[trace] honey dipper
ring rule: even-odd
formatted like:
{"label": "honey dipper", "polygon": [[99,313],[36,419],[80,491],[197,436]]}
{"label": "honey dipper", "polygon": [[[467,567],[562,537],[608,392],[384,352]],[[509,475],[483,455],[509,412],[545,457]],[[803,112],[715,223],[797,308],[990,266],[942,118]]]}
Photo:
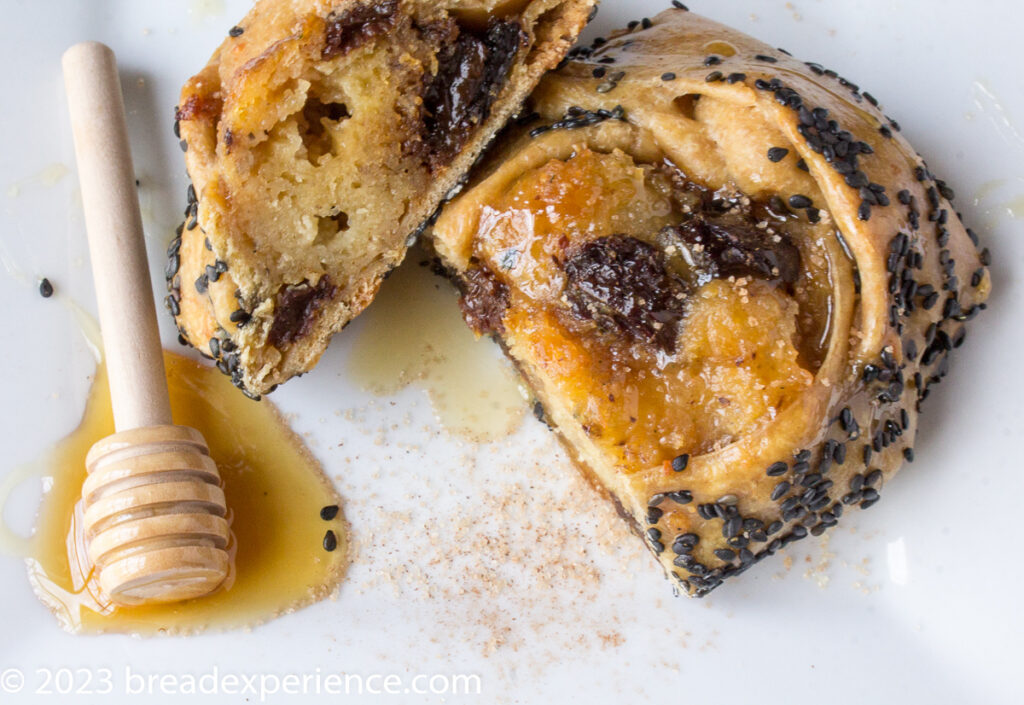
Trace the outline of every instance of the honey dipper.
{"label": "honey dipper", "polygon": [[130,605],[177,601],[206,595],[222,584],[230,567],[225,499],[215,464],[199,431],[173,424],[126,127],[123,102],[114,53],[102,43],[84,42],[68,48],[62,60],[109,380],[116,433],[92,445],[86,460],[88,475],[82,487],[85,539],[102,590],[115,604]]}

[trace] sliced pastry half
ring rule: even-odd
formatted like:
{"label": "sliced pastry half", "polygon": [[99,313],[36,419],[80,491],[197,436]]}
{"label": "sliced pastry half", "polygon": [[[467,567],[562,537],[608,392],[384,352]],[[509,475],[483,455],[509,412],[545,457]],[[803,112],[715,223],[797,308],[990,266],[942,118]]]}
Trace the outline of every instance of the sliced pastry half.
{"label": "sliced pastry half", "polygon": [[700,596],[796,539],[825,531],[853,507],[868,508],[904,460],[911,460],[920,403],[948,370],[948,354],[964,341],[964,323],[982,309],[990,287],[987,256],[951,206],[951,189],[934,176],[870,95],[834,73],[682,9],[673,9],[576,53],[567,65],[545,79],[531,100],[538,117],[502,141],[471,187],[449,204],[433,229],[433,245],[459,286],[464,317],[477,332],[496,336],[532,388],[548,420],[592,481],[616,501],[679,587]]}
{"label": "sliced pastry half", "polygon": [[406,247],[543,75],[563,58],[593,10],[594,0],[261,0],[231,31],[205,68],[184,85],[174,122],[191,180],[184,227],[167,254],[168,304],[184,340],[210,356],[246,392],[255,396],[314,366],[330,339],[370,302],[385,275],[402,260]]}

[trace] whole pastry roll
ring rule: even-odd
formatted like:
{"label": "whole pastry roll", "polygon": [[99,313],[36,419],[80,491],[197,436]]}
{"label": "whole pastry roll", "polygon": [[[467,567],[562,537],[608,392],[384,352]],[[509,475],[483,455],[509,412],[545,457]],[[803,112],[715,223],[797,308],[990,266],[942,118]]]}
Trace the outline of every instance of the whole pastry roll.
{"label": "whole pastry roll", "polygon": [[255,396],[314,366],[331,338],[371,301],[385,275],[402,260],[408,243],[544,74],[562,60],[590,15],[593,0],[261,0],[233,30],[204,69],[184,85],[175,122],[191,180],[184,225],[167,253],[168,304],[183,340],[208,355],[248,394]]}
{"label": "whole pastry roll", "polygon": [[532,98],[536,116],[506,138],[469,189],[448,205],[433,230],[433,245],[459,286],[465,319],[478,333],[495,335],[532,388],[545,417],[590,479],[615,500],[682,591],[699,597],[796,539],[828,530],[851,508],[868,508],[911,452],[921,403],[948,368],[949,352],[964,342],[965,323],[981,310],[990,289],[987,256],[951,206],[952,190],[933,175],[871,95],[816,63],[808,63],[679,7],[575,52],[569,62],[544,80]]}

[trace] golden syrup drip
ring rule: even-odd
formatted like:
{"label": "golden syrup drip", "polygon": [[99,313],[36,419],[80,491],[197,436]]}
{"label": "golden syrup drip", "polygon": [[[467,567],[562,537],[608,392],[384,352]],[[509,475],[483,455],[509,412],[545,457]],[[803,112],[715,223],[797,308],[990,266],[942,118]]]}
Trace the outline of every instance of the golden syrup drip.
{"label": "golden syrup drip", "polygon": [[707,54],[713,54],[727,58],[733,56],[737,53],[736,47],[732,44],[724,40],[714,40],[704,44],[703,51]]}
{"label": "golden syrup drip", "polygon": [[515,375],[497,347],[488,340],[477,339],[462,319],[453,287],[425,266],[417,266],[428,257],[421,250],[415,249],[408,254],[408,263],[393,272],[372,304],[357,320],[350,333],[354,340],[348,359],[348,374],[369,391],[380,396],[389,396],[414,383],[426,391],[440,423],[451,433],[479,441],[494,440],[510,434],[518,427],[528,406]]}
{"label": "golden syrup drip", "polygon": [[[332,594],[343,576],[347,565],[347,527],[341,513],[331,522],[319,518],[322,506],[340,504],[339,497],[317,462],[268,401],[255,403],[242,395],[217,370],[172,353],[165,353],[174,422],[196,428],[204,434],[223,481],[232,533],[228,548],[233,557],[233,569],[224,585],[210,596],[179,603],[131,607],[114,606],[100,591],[80,533],[82,483],[86,475],[85,456],[92,444],[114,431],[105,366],[98,367],[81,426],[56,446],[46,463],[52,482],[42,501],[35,532],[29,542],[28,575],[40,599],[54,612],[63,627],[72,632],[169,633],[192,633],[206,629],[228,629],[258,624]],[[339,546],[332,552],[324,551],[323,542],[326,530],[334,530]]]}

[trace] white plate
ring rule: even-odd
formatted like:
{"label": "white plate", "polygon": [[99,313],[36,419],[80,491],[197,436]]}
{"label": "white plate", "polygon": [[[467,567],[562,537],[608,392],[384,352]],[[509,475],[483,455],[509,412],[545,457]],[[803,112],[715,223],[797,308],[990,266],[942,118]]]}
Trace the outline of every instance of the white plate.
{"label": "white plate", "polygon": [[[952,374],[928,401],[913,463],[897,477],[876,509],[847,515],[829,540],[810,539],[700,601],[677,598],[639,542],[625,535],[540,424],[527,421],[513,437],[480,446],[446,435],[434,420],[426,394],[415,386],[383,400],[362,391],[346,373],[346,354],[365,326],[340,337],[314,372],[274,394],[342,490],[360,554],[338,597],[251,631],[188,638],[77,637],[64,634],[31,593],[19,558],[0,556],[0,701],[12,703],[18,668],[26,679],[17,697],[32,702],[49,669],[70,668],[77,689],[87,669],[109,668],[114,699],[128,700],[126,672],[177,676],[238,675],[398,674],[407,688],[416,674],[478,674],[483,696],[380,696],[390,702],[655,702],[663,699],[736,702],[1022,702],[1014,671],[1021,653],[1019,505],[1024,483],[1020,460],[1023,386],[1017,365],[1024,341],[1019,267],[1023,256],[1024,97],[1019,12],[1011,0],[964,3],[901,0],[821,1],[690,0],[691,8],[831,67],[868,88],[903,125],[905,134],[959,193],[958,206],[994,252],[994,296],[953,361]],[[94,309],[59,61],[61,51],[76,40],[97,39],[113,45],[120,58],[157,291],[161,288],[162,250],[178,220],[187,179],[169,124],[178,89],[247,9],[246,2],[60,2],[4,2],[0,49],[3,77],[0,255],[0,325],[7,347],[2,426],[3,474],[38,455],[78,422],[93,362],[68,310],[35,292],[35,276],[49,275],[63,294]],[[605,31],[668,3],[608,0],[592,31]],[[27,526],[38,492],[25,486],[6,508],[8,521]],[[496,549],[477,551],[483,541],[507,543],[507,559],[491,565]],[[160,320],[168,347],[175,338],[166,314]],[[266,695],[273,703],[298,696]]]}

